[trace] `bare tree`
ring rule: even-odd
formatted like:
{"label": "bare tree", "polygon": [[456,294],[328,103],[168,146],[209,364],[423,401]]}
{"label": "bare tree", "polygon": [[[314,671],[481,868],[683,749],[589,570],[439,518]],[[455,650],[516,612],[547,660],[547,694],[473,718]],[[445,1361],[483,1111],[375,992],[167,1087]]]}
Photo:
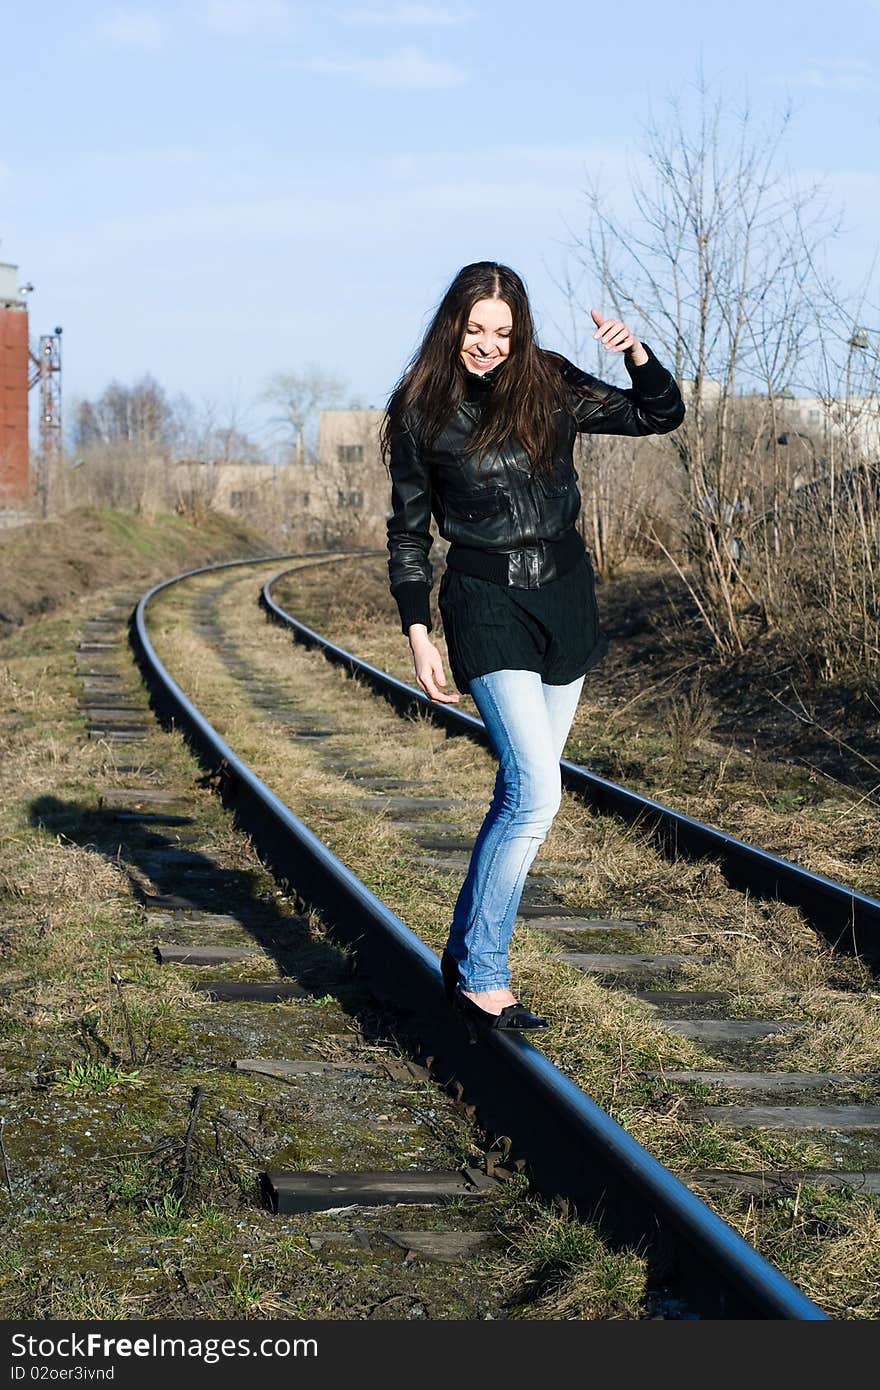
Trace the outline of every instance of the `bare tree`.
{"label": "bare tree", "polygon": [[312,449],[314,431],[320,410],[340,407],[346,392],[346,383],[340,378],[311,362],[299,372],[276,372],[270,376],[260,396],[260,400],[274,407],[276,412],[270,422],[281,436],[292,448],[297,462],[304,462],[307,448]]}
{"label": "bare tree", "polygon": [[161,386],[151,375],[147,374],[130,387],[113,380],[95,401],[84,400],[79,402],[74,415],[73,442],[75,448],[81,449],[95,443],[111,444],[124,443],[147,449],[168,450],[171,446],[175,430],[174,407]]}
{"label": "bare tree", "polygon": [[637,440],[618,436],[592,436],[587,434],[578,436],[575,456],[579,471],[583,501],[579,522],[581,533],[590,549],[597,574],[603,579],[613,578],[628,559],[637,554],[655,554],[655,549],[648,538],[653,536],[669,539],[668,521],[675,505],[664,463],[669,463],[669,451],[658,447],[654,439]]}
{"label": "bare tree", "polygon": [[196,518],[204,516],[223,494],[215,465],[246,466],[267,463],[266,457],[244,428],[244,415],[235,396],[222,405],[209,400],[197,406],[184,392],[170,396],[149,374],[131,386],[113,380],[95,400],[78,400],[72,413],[71,443],[79,457],[57,482],[69,505],[108,505],[137,512],[169,507]]}
{"label": "bare tree", "polygon": [[817,267],[817,249],[838,229],[820,184],[800,189],[780,169],[780,147],[791,117],[787,109],[772,127],[759,131],[747,106],[735,111],[720,92],[713,95],[701,75],[694,85],[696,110],[686,113],[682,97],[671,98],[667,123],[648,125],[645,150],[647,173],[632,178],[633,215],[625,226],[611,210],[605,193],[594,180],[585,189],[590,218],[586,236],[575,241],[576,258],[612,309],[644,335],[681,381],[689,411],[683,425],[664,442],[680,483],[685,535],[677,552],[656,535],[656,542],[685,580],[721,653],[741,652],[750,634],[772,622],[772,592],[781,579],[782,544],[775,530],[780,498],[791,493],[790,453],[777,444],[784,422],[783,401],[801,381],[819,337],[817,306],[827,303],[829,288]]}
{"label": "bare tree", "polygon": [[[835,289],[830,302],[822,305],[817,398],[822,404],[823,428],[816,444],[809,443],[810,463],[783,519],[787,544],[786,586],[779,602],[778,620],[801,672],[828,681],[839,681],[864,692],[877,691],[877,673],[880,662],[880,306],[867,302],[864,287],[851,302]],[[805,442],[789,434],[785,439],[789,448]]]}
{"label": "bare tree", "polygon": [[197,407],[185,395],[175,399],[176,453],[179,457],[197,459],[208,464],[238,464],[263,463],[267,461],[264,452],[248,432],[248,417],[237,395],[233,394],[223,401],[206,397]]}

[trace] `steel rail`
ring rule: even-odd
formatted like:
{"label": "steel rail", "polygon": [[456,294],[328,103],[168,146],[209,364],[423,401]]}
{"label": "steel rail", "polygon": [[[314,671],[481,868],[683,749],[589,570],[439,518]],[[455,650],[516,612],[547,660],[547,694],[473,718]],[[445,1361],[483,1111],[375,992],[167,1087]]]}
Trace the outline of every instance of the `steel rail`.
{"label": "steel rail", "polygon": [[182,731],[232,807],[237,824],[249,834],[262,859],[302,902],[322,912],[336,936],[350,943],[370,990],[406,1022],[442,1077],[457,1080],[490,1134],[510,1136],[513,1154],[525,1157],[534,1186],[548,1195],[567,1198],[580,1219],[598,1219],[603,1233],[645,1251],[655,1291],[684,1301],[690,1316],[826,1320],[828,1316],[660,1163],[525,1038],[489,1033],[479,1045],[471,1046],[459,1016],[446,1006],[437,956],[381,902],[234,752],[174,681],[156,653],[147,631],[146,612],[157,595],[194,576],[261,561],[250,560],[197,568],[153,586],[139,601],[131,621],[131,642],[159,718]]}
{"label": "steel rail", "polygon": [[[764,898],[776,898],[799,908],[813,927],[837,948],[855,952],[870,960],[880,958],[880,901],[839,882],[812,871],[620,785],[566,759],[559,760],[563,784],[602,813],[617,815],[628,823],[645,829],[665,857],[716,858],[729,884]],[[298,642],[323,650],[325,657],[366,681],[403,716],[425,715],[452,735],[466,735],[488,747],[489,738],[482,720],[451,706],[434,702],[423,692],[359,658],[302,623],[279,605],[272,595],[272,586],[290,571],[282,570],[263,585],[259,601],[271,620],[289,628]]]}

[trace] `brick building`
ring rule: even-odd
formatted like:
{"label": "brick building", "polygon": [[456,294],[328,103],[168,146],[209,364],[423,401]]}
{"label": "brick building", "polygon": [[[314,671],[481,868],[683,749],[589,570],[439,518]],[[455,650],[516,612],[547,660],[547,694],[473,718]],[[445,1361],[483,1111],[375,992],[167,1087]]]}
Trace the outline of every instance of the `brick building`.
{"label": "brick building", "polygon": [[0,263],[0,508],[20,506],[29,500],[30,491],[28,426],[28,389],[29,367],[27,306],[18,289],[18,267],[7,263]]}

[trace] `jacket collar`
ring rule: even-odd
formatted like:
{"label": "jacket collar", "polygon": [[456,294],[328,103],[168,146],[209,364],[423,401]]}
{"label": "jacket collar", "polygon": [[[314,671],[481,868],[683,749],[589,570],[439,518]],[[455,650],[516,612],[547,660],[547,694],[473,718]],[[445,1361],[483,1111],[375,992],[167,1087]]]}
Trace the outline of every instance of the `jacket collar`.
{"label": "jacket collar", "polygon": [[504,370],[505,359],[502,359],[494,368],[484,373],[476,373],[463,366],[462,369],[465,381],[466,399],[470,401],[483,401],[490,395],[495,384]]}

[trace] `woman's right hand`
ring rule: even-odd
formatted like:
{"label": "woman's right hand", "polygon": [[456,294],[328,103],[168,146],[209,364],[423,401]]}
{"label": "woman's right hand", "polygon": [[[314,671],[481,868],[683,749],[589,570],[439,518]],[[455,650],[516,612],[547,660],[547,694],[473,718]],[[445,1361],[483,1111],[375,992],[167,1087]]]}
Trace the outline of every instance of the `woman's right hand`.
{"label": "woman's right hand", "polygon": [[446,694],[442,688],[446,683],[441,654],[427,636],[427,628],[421,624],[412,624],[408,633],[417,682],[430,699],[445,703],[457,703],[460,696],[456,693]]}

